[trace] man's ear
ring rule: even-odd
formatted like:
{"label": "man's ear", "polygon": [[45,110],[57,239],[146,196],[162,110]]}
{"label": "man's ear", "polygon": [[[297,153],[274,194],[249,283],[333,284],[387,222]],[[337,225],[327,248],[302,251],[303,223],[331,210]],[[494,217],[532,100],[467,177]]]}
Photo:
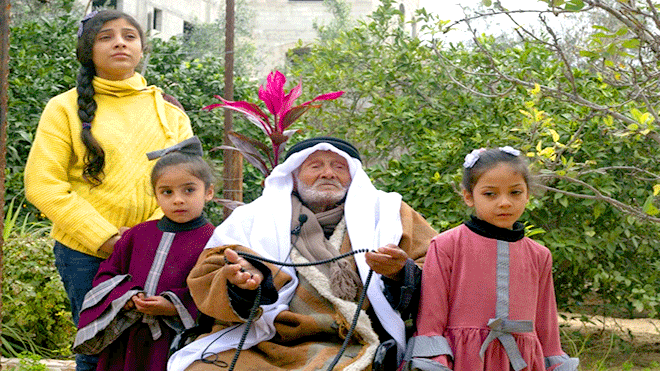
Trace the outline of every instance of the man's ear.
{"label": "man's ear", "polygon": [[473,207],[474,205],[474,201],[472,193],[467,191],[466,189],[462,189],[463,197],[464,202],[468,205],[466,206]]}

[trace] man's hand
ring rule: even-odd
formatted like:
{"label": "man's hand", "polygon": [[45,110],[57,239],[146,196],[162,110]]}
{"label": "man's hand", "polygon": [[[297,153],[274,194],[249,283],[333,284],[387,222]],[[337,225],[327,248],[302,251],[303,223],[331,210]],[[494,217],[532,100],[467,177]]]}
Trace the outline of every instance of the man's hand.
{"label": "man's hand", "polygon": [[408,258],[407,253],[397,246],[393,244],[389,244],[379,248],[374,252],[367,252],[365,255],[366,262],[374,272],[378,273],[392,280],[397,281],[401,279],[400,274],[405,265]]}
{"label": "man's hand", "polygon": [[224,253],[228,263],[222,268],[222,272],[230,283],[231,283],[242,289],[254,290],[257,289],[263,280],[263,274],[245,259],[239,255],[234,251],[230,249],[226,249]]}

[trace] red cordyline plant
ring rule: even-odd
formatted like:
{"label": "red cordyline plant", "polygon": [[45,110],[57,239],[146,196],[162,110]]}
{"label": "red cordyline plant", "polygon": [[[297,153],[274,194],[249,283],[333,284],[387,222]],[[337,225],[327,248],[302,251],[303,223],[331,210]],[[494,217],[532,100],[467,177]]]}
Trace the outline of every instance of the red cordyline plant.
{"label": "red cordyline plant", "polygon": [[236,111],[241,113],[251,122],[260,128],[269,137],[271,144],[271,148],[260,141],[235,132],[229,132],[228,135],[234,147],[223,146],[219,147],[237,150],[253,165],[267,177],[273,168],[279,164],[280,156],[284,150],[284,145],[297,130],[287,130],[292,124],[311,108],[319,108],[322,101],[333,100],[338,98],[345,92],[339,91],[320,95],[310,101],[294,106],[295,100],[301,95],[302,89],[301,82],[287,93],[283,90],[287,79],[280,71],[273,71],[268,75],[265,87],[263,85],[259,87],[259,99],[264,102],[273,119],[267,114],[256,104],[243,101],[228,101],[216,95],[222,102],[204,107],[207,111],[219,107]]}

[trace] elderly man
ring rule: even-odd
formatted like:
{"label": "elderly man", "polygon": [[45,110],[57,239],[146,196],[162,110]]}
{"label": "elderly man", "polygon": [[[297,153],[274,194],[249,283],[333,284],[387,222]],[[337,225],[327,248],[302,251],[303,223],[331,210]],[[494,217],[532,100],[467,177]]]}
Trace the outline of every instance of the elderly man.
{"label": "elderly man", "polygon": [[[191,294],[200,311],[215,319],[212,333],[193,342],[174,354],[169,361],[168,370],[212,370],[230,365],[239,346],[243,349],[235,365],[235,370],[297,370],[326,369],[336,362],[337,369],[370,370],[376,353],[382,353],[381,343],[396,344],[394,354],[400,361],[405,347],[405,321],[416,315],[422,264],[430,240],[436,233],[423,218],[402,200],[400,195],[376,190],[363,170],[358,151],[350,144],[337,138],[319,137],[300,142],[290,149],[284,162],[275,168],[266,180],[262,196],[253,202],[238,208],[217,228],[188,278]],[[344,339],[354,320],[354,314],[370,270],[374,272],[366,291],[367,298],[356,321],[355,330],[348,345],[336,361]],[[293,267],[260,262],[254,256],[263,257],[278,262],[304,263],[330,260],[329,264]],[[260,306],[246,335],[245,328],[256,297]],[[359,248],[370,251],[335,260],[339,255]],[[247,253],[253,256],[244,257],[237,253]]]}

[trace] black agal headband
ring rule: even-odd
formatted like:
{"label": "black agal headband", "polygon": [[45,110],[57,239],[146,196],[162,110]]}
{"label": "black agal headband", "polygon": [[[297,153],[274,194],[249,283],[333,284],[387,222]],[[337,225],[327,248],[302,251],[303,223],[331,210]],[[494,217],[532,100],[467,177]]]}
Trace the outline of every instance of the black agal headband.
{"label": "black agal headband", "polygon": [[359,153],[357,149],[351,144],[343,140],[337,138],[329,137],[317,137],[302,141],[292,146],[286,153],[285,160],[290,156],[295,153],[314,146],[320,143],[328,143],[352,157],[357,159],[361,161]]}

